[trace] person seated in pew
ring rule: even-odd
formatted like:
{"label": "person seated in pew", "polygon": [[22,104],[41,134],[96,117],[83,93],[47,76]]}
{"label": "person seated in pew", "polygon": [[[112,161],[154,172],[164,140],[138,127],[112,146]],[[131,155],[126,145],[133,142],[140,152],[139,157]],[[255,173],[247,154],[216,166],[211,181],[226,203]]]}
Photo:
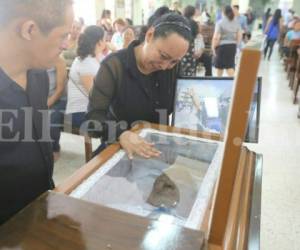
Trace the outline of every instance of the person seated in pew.
{"label": "person seated in pew", "polygon": [[296,40],[300,40],[300,20],[299,20],[295,22],[293,26],[293,29],[287,32],[287,33],[284,40],[284,44],[283,51],[285,56],[287,57],[289,54],[290,49],[289,49],[291,42],[291,41]]}
{"label": "person seated in pew", "polygon": [[72,29],[68,37],[68,45],[67,49],[63,51],[62,56],[66,62],[67,69],[69,70],[73,62],[76,57],[76,53],[78,41],[78,39],[81,33],[83,28],[82,24],[78,21],[74,21],[72,27]]}
{"label": "person seated in pew", "polygon": [[119,50],[123,48],[124,41],[123,36],[123,34],[125,30],[127,27],[126,22],[121,18],[119,18],[114,21],[113,26],[115,31],[112,37],[111,42],[116,49],[117,50]]}
{"label": "person seated in pew", "polygon": [[49,125],[48,119],[49,115],[47,105],[49,85],[46,69],[53,67],[56,63],[61,53],[67,46],[67,39],[74,18],[72,0],[0,0],[0,113],[0,192],[0,224],[4,223],[11,217],[47,190],[54,188],[53,176],[53,159]]}
{"label": "person seated in pew", "polygon": [[100,67],[100,61],[102,58],[102,53],[106,47],[106,43],[104,39],[104,29],[95,25],[93,25],[86,28],[85,30],[80,36],[78,41],[77,56],[72,64],[69,74],[69,77],[67,87],[67,99],[66,114],[71,116],[72,124],[72,128],[79,128],[85,120],[85,114],[87,110],[88,102],[88,96],[91,89],[93,85],[94,78],[98,71]]}
{"label": "person seated in pew", "polygon": [[127,49],[121,50],[108,56],[103,61],[95,79],[90,95],[89,106],[87,116],[89,122],[91,135],[95,137],[101,137],[103,144],[99,147],[97,152],[103,149],[105,142],[112,143],[118,140],[131,159],[134,154],[147,158],[158,156],[159,153],[151,142],[147,142],[136,134],[129,131],[130,127],[137,121],[168,124],[168,117],[173,111],[176,84],[176,78],[178,70],[177,65],[186,53],[192,38],[191,31],[188,21],[182,16],[172,12],[161,16],[155,20],[147,31],[143,41],[133,41]]}
{"label": "person seated in pew", "polygon": [[135,40],[135,33],[134,29],[130,26],[128,26],[124,31],[122,35],[123,39],[123,47],[121,48],[127,48],[131,42]]}
{"label": "person seated in pew", "polygon": [[58,160],[60,153],[60,137],[64,122],[64,116],[66,105],[66,95],[65,91],[67,76],[67,72],[65,60],[60,57],[58,61],[55,66],[47,71],[49,79],[49,93],[48,100],[47,104],[50,111],[50,120],[51,126],[50,130],[52,141],[53,139],[52,145],[54,161]]}

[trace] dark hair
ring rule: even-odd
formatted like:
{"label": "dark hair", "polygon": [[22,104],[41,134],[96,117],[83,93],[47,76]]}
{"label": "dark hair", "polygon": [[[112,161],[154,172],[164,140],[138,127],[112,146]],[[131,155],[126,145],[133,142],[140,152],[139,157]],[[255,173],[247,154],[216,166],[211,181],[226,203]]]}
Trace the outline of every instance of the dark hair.
{"label": "dark hair", "polygon": [[99,41],[104,39],[104,32],[103,28],[100,27],[95,25],[93,25],[88,27],[83,31],[85,32],[80,35],[78,42],[77,54],[82,60],[86,58],[89,55],[95,57],[95,49],[96,45]]}
{"label": "dark hair", "polygon": [[224,13],[227,18],[231,21],[234,19],[234,13],[231,6],[228,5],[224,7]]}
{"label": "dark hair", "polygon": [[125,19],[128,24],[128,25],[133,26],[133,21],[129,18],[125,18]]}
{"label": "dark hair", "polygon": [[155,29],[154,34],[154,38],[158,38],[162,37],[165,38],[169,36],[170,34],[175,33],[177,34],[186,40],[190,42],[192,39],[192,35],[190,25],[188,20],[184,17],[176,13],[172,12],[170,13],[165,14],[153,22],[152,27],[156,28]]}
{"label": "dark hair", "polygon": [[106,18],[107,15],[111,15],[111,11],[107,9],[104,9],[102,12],[101,18]]}
{"label": "dark hair", "polygon": [[150,16],[147,22],[148,29],[150,27],[151,27],[155,20],[159,18],[165,14],[173,12],[166,6],[162,6],[155,10],[155,11],[152,16]]}
{"label": "dark hair", "polygon": [[233,5],[233,7],[239,10],[239,5]]}
{"label": "dark hair", "polygon": [[66,11],[67,7],[72,4],[72,0],[0,0],[0,27],[4,27],[6,25],[11,21],[16,18],[20,18],[25,17],[32,18],[37,24],[42,32],[48,33],[54,28],[64,23],[65,19]]}
{"label": "dark hair", "polygon": [[157,8],[153,14],[153,15],[148,18],[147,25],[141,27],[140,32],[138,38],[139,41],[143,42],[145,40],[145,36],[147,32],[147,31],[153,24],[155,20],[156,20],[165,14],[173,12],[167,6],[163,6],[158,8]]}
{"label": "dark hair", "polygon": [[189,19],[193,17],[194,16],[196,12],[196,8],[193,6],[189,5],[185,7],[183,12],[183,16],[184,16]]}
{"label": "dark hair", "polygon": [[281,14],[281,9],[276,9],[273,16],[272,21],[274,25],[277,25],[278,24],[281,17],[282,17]]}

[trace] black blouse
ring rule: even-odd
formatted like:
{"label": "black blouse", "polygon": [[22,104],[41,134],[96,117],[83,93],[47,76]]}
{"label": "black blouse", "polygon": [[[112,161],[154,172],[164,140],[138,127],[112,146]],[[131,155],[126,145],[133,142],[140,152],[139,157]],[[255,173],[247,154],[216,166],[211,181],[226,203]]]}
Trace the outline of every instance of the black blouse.
{"label": "black blouse", "polygon": [[[102,127],[102,131],[94,131],[93,136],[102,137],[105,141],[108,140],[108,130],[107,121],[113,120],[119,122],[126,122],[127,126],[117,126],[114,140],[124,131],[132,127],[134,122],[143,121],[166,124],[168,123],[168,117],[173,110],[175,91],[177,66],[170,70],[158,71],[152,73],[148,75],[142,74],[138,69],[133,47],[139,45],[139,41],[133,41],[127,49],[121,50],[108,56],[102,63],[95,79],[93,87],[90,94],[89,106],[87,116],[88,120],[94,120],[101,123]],[[160,117],[160,114],[166,114]]]}

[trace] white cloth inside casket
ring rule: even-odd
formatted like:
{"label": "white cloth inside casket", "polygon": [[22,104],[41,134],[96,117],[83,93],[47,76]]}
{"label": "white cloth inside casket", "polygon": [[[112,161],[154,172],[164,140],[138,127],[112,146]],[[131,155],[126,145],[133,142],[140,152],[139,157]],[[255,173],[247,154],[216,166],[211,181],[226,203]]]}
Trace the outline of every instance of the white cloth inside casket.
{"label": "white cloth inside casket", "polygon": [[[121,210],[143,216],[149,216],[158,209],[147,203],[147,199],[152,190],[155,180],[163,173],[167,174],[175,183],[179,190],[180,194],[180,200],[175,209],[172,209],[171,214],[177,218],[177,224],[182,224],[190,217],[194,222],[196,214],[204,214],[205,205],[194,201],[199,200],[207,202],[211,191],[206,190],[201,187],[202,182],[213,182],[207,186],[212,190],[216,176],[217,166],[220,158],[220,154],[215,154],[220,144],[201,139],[193,140],[182,137],[181,135],[177,137],[167,133],[157,133],[153,134],[149,133],[146,138],[150,141],[154,141],[157,147],[162,153],[161,158],[145,160],[137,157],[131,162],[122,150],[118,153],[100,169],[92,176],[87,179],[84,183],[72,192],[71,196],[75,197]],[[160,135],[168,138],[167,142],[159,143]],[[190,228],[196,228],[193,223],[189,223]],[[191,210],[198,210],[191,216]]]}
{"label": "white cloth inside casket", "polygon": [[193,205],[202,180],[209,165],[208,163],[198,161],[186,158],[187,157],[178,156],[174,164],[170,166],[163,162],[153,159],[146,160],[139,158],[135,158],[130,165],[130,159],[123,160],[120,167],[112,169],[109,174],[102,177],[100,181],[95,184],[83,197],[83,199],[89,201],[115,208],[122,208],[130,212],[134,207],[139,207],[150,212],[156,208],[146,202],[147,199],[152,191],[153,185],[157,177],[164,173],[175,183],[180,193],[180,199],[174,211],[176,216],[186,218],[188,216]]}

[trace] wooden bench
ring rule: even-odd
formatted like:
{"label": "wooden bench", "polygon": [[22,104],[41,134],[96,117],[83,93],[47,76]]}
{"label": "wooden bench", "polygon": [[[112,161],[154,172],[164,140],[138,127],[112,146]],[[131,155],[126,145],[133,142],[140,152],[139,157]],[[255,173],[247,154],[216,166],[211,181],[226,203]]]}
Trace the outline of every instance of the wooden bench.
{"label": "wooden bench", "polygon": [[297,51],[298,58],[297,61],[295,73],[294,79],[292,87],[293,93],[293,104],[296,104],[297,102],[297,98],[300,82],[300,48],[298,48]]}
{"label": "wooden bench", "polygon": [[292,40],[289,46],[289,54],[286,60],[285,61],[285,67],[287,74],[287,78],[289,81],[289,87],[292,89],[293,84],[296,70],[297,59],[298,57],[297,50],[300,45],[300,39],[296,40]]}

